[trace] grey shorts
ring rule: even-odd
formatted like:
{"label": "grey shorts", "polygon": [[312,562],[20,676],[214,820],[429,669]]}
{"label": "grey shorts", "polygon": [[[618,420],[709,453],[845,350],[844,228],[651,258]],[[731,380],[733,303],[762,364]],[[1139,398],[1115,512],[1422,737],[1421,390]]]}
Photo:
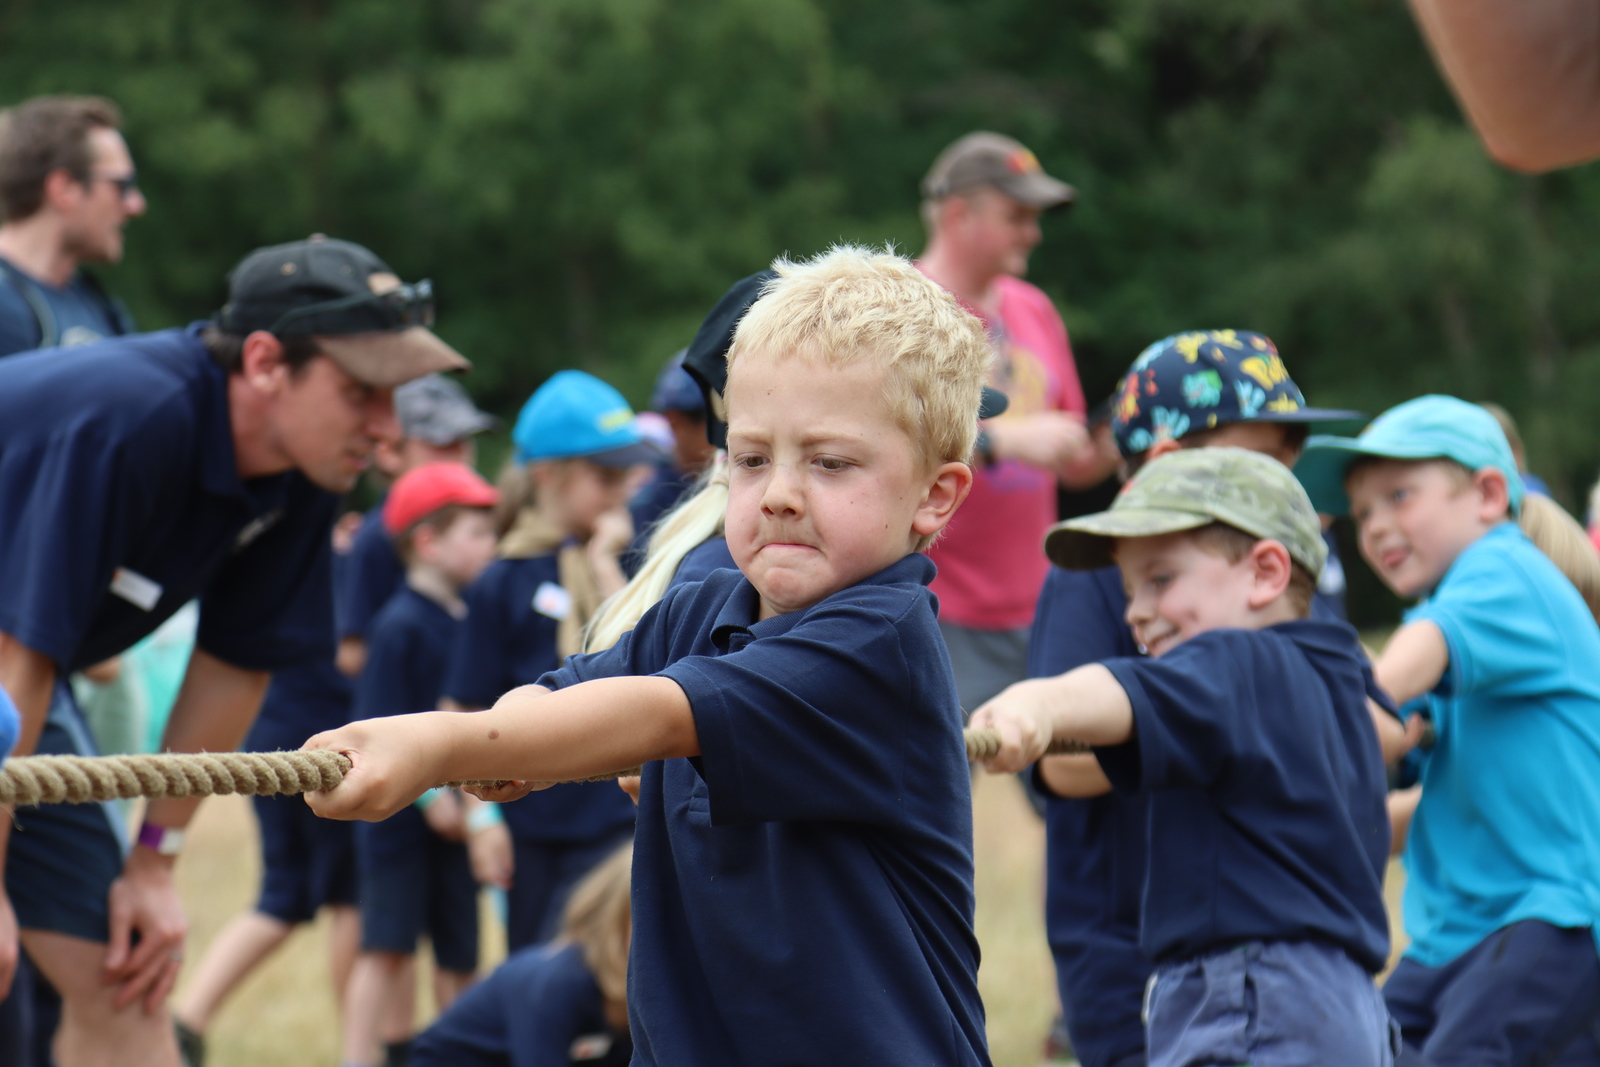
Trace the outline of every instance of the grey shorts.
{"label": "grey shorts", "polygon": [[1149,1067],[1191,1067],[1203,1064],[1247,1064],[1251,1067],[1303,1067],[1323,1064],[1344,1067],[1392,1067],[1400,1038],[1372,977],[1339,948],[1316,942],[1253,942],[1187,961],[1159,966],[1149,983],[1146,1000]]}
{"label": "grey shorts", "polygon": [[979,707],[1008,686],[1027,677],[1028,628],[1012,630],[981,630],[940,621],[939,626],[945,640],[955,677],[964,721]]}

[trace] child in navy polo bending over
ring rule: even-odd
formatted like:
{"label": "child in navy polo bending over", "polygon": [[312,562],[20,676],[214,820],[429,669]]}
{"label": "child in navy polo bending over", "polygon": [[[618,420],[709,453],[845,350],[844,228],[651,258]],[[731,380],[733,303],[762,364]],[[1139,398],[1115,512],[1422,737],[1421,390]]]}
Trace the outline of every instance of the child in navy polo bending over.
{"label": "child in navy polo bending over", "polygon": [[498,968],[459,999],[416,1039],[411,1067],[566,1067],[577,1062],[592,1067],[627,1067],[633,1049],[627,1028],[627,974],[631,929],[630,878],[632,847],[624,844],[578,882],[564,908],[559,936],[553,943],[528,947],[510,955]]}
{"label": "child in navy polo bending over", "polygon": [[1147,1049],[1151,1067],[1247,1062],[1258,1067],[1307,1063],[1378,1067],[1392,1063],[1391,1023],[1372,978],[1387,961],[1387,916],[1380,886],[1389,843],[1384,768],[1367,703],[1363,653],[1348,626],[1307,617],[1325,553],[1318,516],[1288,468],[1265,455],[1229,447],[1178,452],[1155,460],[1129,481],[1109,511],[1062,523],[1047,538],[1047,551],[1058,565],[1087,570],[1115,558],[1128,594],[1127,620],[1151,658],[1118,658],[1014,685],[973,714],[973,725],[998,728],[1005,742],[989,769],[1016,772],[1041,756],[1052,738],[1086,741],[1115,789],[1149,794],[1149,858],[1140,928],[1142,948],[1156,967],[1147,995]]}
{"label": "child in navy polo bending over", "polygon": [[[583,371],[560,371],[533,393],[514,426],[515,461],[524,464],[531,495],[500,544],[499,557],[464,594],[469,611],[456,637],[444,689],[449,705],[466,711],[486,708],[511,689],[536,682],[581,648],[583,627],[603,599],[619,591],[625,582],[618,556],[628,548],[631,525],[626,508],[629,472],[661,456],[637,431],[632,411],[618,390]],[[631,800],[612,783],[566,783],[503,805],[469,802],[469,846],[478,880],[507,890],[507,942],[512,951],[555,935],[565,898],[574,883],[632,835],[635,812]]]}
{"label": "child in navy polo bending over", "polygon": [[958,698],[927,586],[934,567],[920,552],[949,522],[971,485],[970,457],[990,350],[982,325],[903,258],[842,247],[804,264],[777,263],[777,277],[740,323],[728,360],[728,545],[739,568],[674,588],[610,649],[581,657],[476,715],[431,714],[355,723],[309,742],[349,754],[353,767],[337,789],[307,797],[320,815],[381,819],[441,780],[509,781],[489,796],[513,796],[533,784],[644,766],[635,846],[629,1012],[636,1064],[988,1064],[974,934],[971,800]]}
{"label": "child in navy polo bending over", "polygon": [[[358,828],[357,845],[362,926],[361,947],[346,996],[344,1063],[351,1066],[377,1064],[379,1021],[399,1003],[408,1016],[413,984],[410,963],[420,936],[429,936],[435,961],[435,998],[445,1007],[471,982],[477,966],[478,933],[476,887],[463,839],[465,829],[459,800],[448,790],[435,790],[380,823]],[[450,647],[466,608],[459,592],[489,564],[495,544],[491,512],[499,493],[463,463],[435,463],[415,468],[398,479],[383,506],[384,521],[406,566],[406,580],[373,619],[366,664],[356,689],[353,718],[365,719],[438,706]],[[390,1048],[384,1059],[394,1061],[397,1050]]]}

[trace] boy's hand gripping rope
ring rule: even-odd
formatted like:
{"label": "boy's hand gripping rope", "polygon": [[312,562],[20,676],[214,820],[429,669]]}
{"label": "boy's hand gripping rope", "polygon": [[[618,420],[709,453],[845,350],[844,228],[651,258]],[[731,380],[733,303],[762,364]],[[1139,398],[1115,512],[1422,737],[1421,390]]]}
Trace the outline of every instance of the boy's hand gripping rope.
{"label": "boy's hand gripping rope", "polygon": [[[331,750],[301,750],[266,753],[180,753],[94,757],[76,756],[29,756],[7,759],[0,771],[0,804],[78,803],[133,798],[201,797],[216,794],[273,795],[335,789],[352,764],[348,757]],[[964,731],[968,758],[979,762],[998,752],[1000,741],[997,731],[979,728]],[[1077,742],[1054,742],[1050,753],[1087,752],[1089,747]],[[636,769],[588,778],[582,781],[604,781],[639,773]],[[456,785],[490,785],[496,783],[450,783]]]}

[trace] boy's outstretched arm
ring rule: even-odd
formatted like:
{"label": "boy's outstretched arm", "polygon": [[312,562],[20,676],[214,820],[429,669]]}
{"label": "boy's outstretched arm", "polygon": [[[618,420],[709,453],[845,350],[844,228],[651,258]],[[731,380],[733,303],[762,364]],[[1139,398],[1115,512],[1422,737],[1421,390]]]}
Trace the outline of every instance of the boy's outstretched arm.
{"label": "boy's outstretched arm", "polygon": [[1404,625],[1394,633],[1382,653],[1373,663],[1373,677],[1398,705],[1402,705],[1430,691],[1438,684],[1449,664],[1449,648],[1443,633],[1435,622],[1424,619]]}
{"label": "boy's outstretched arm", "polygon": [[1115,745],[1129,740],[1134,734],[1133,710],[1127,694],[1111,672],[1100,664],[1090,664],[1053,678],[1033,679],[1012,685],[973,713],[971,726],[997,729],[1001,738],[1000,751],[983,765],[994,774],[1019,772],[1043,756],[1051,740],[1074,740],[1096,745]]}
{"label": "boy's outstretched arm", "polygon": [[335,790],[307,793],[307,801],[319,815],[332,818],[378,820],[396,812],[432,786],[451,781],[565,781],[629,769],[648,761],[699,755],[698,737],[689,701],[677,683],[665,677],[615,677],[587,681],[555,692],[529,685],[506,694],[492,708],[478,713],[434,712],[362,720],[312,737],[304,747],[336,750],[351,758],[352,767]]}

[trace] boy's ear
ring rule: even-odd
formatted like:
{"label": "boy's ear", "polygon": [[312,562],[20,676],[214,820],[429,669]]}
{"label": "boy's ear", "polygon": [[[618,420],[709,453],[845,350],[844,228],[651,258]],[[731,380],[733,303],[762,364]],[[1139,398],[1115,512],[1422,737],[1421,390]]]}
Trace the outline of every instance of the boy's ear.
{"label": "boy's ear", "polygon": [[967,464],[953,461],[940,465],[933,473],[920,505],[913,519],[912,531],[920,537],[930,537],[944,528],[969,493],[973,483],[973,471]]}
{"label": "boy's ear", "polygon": [[1247,558],[1252,568],[1254,580],[1248,602],[1251,610],[1259,610],[1266,607],[1283,595],[1288,588],[1292,571],[1292,561],[1284,545],[1274,540],[1258,540],[1252,548]]}
{"label": "boy's ear", "polygon": [[1496,467],[1484,467],[1474,472],[1472,478],[1473,485],[1479,494],[1481,502],[1480,517],[1486,523],[1497,522],[1507,516],[1510,510],[1510,499],[1508,479],[1505,473]]}

